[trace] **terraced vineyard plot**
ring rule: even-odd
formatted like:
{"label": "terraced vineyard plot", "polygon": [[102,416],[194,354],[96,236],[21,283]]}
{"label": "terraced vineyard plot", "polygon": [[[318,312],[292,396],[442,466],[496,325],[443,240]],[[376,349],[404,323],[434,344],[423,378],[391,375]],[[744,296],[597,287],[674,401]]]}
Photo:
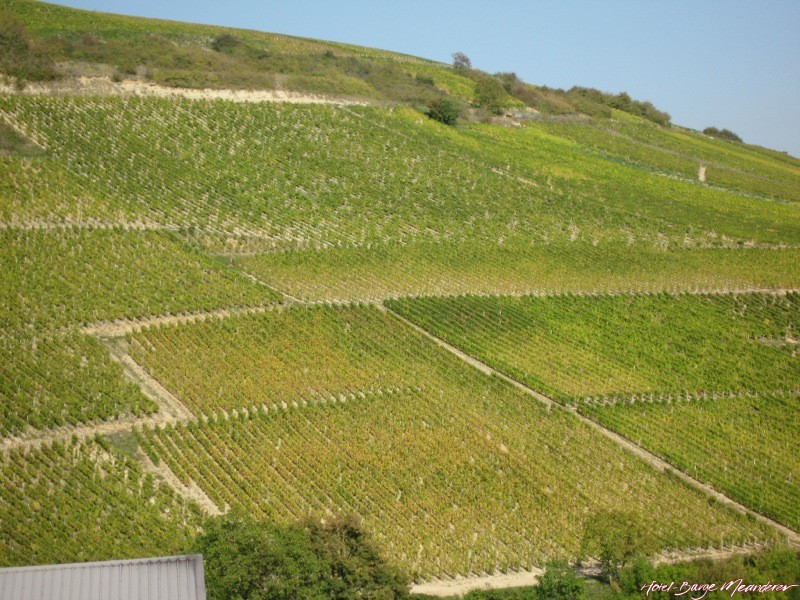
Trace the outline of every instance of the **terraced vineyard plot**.
{"label": "terraced vineyard plot", "polygon": [[267,303],[279,298],[275,292],[253,283],[241,275],[157,232],[129,232],[114,230],[90,230],[72,229],[45,231],[6,230],[0,230],[0,279],[5,283],[0,290],[0,326],[4,328],[33,328],[40,331],[44,328],[119,318],[129,318],[168,313]]}
{"label": "terraced vineyard plot", "polygon": [[34,450],[0,454],[0,566],[61,563],[167,555],[185,552],[199,522],[199,509],[180,500],[168,487],[155,484],[150,475],[145,475],[134,461],[107,452],[95,442],[56,443]]}
{"label": "terraced vineyard plot", "polygon": [[788,249],[779,250],[714,248],[674,250],[662,250],[650,246],[562,244],[532,245],[507,241],[503,244],[417,244],[272,253],[235,258],[235,263],[258,278],[295,297],[310,300],[333,300],[382,299],[405,296],[502,293],[512,294],[581,292],[620,292],[800,288],[800,250]]}
{"label": "terraced vineyard plot", "polygon": [[[481,234],[503,228],[523,204],[535,211],[543,199],[520,183],[497,174],[466,157],[459,161],[396,133],[381,129],[348,111],[330,107],[310,107],[286,105],[239,105],[235,103],[145,99],[9,98],[0,99],[0,107],[12,121],[35,132],[52,155],[62,161],[79,182],[90,185],[130,217],[156,222],[254,236],[266,248],[291,248],[310,245],[353,244],[418,236],[453,236],[466,229]],[[558,227],[549,211],[538,216],[534,230]]]}
{"label": "terraced vineyard plot", "polygon": [[[532,125],[519,129],[513,129],[479,125],[465,131],[464,136],[476,144],[487,162],[533,182],[565,191],[571,202],[581,206],[581,212],[606,211],[608,218],[625,222],[636,240],[647,239],[635,231],[650,230],[657,241],[659,236],[673,244],[704,244],[734,240],[747,240],[764,243],[797,245],[800,241],[800,212],[798,205],[770,202],[650,173],[592,154],[578,144],[542,132]],[[795,189],[800,183],[800,177],[794,175],[792,179]],[[592,240],[591,234],[578,238]]]}
{"label": "terraced vineyard plot", "polygon": [[[215,252],[357,246],[425,240],[465,240],[498,243],[510,238],[549,243],[575,240],[591,243],[639,241],[651,244],[693,245],[738,240],[794,244],[800,242],[800,213],[791,206],[777,205],[659,177],[588,154],[578,145],[528,128],[518,131],[476,126],[457,133],[407,109],[343,108],[281,105],[244,105],[226,102],[123,98],[41,98],[9,96],[0,100],[0,109],[8,119],[47,147],[48,154],[68,171],[74,183],[105,202],[101,205],[85,204],[82,218],[121,219],[180,227]],[[10,202],[9,218],[20,220],[28,212],[23,202]],[[527,179],[504,175],[503,169]]]}
{"label": "terraced vineyard plot", "polygon": [[0,172],[3,176],[0,180],[0,222],[7,224],[19,223],[54,222],[80,221],[88,214],[107,222],[112,221],[120,216],[112,213],[107,204],[101,201],[98,197],[76,182],[74,176],[64,169],[61,165],[49,158],[22,158],[14,156],[4,156],[0,152]]}
{"label": "terraced vineyard plot", "polygon": [[710,484],[730,497],[796,530],[800,529],[800,455],[797,450],[800,437],[800,409],[797,395],[690,401],[622,404],[606,407],[590,404],[580,405],[581,412],[661,456],[687,473]]}
{"label": "terraced vineyard plot", "polygon": [[571,123],[546,121],[536,122],[533,127],[574,141],[586,147],[629,160],[644,167],[675,174],[691,179],[697,179],[698,166],[707,165],[707,179],[709,183],[748,193],[792,201],[800,201],[798,182],[800,178],[800,162],[792,157],[760,148],[712,139],[693,132],[662,128],[616,111],[614,120],[593,120],[589,122]]}
{"label": "terraced vineyard plot", "polygon": [[[423,576],[486,570],[515,565],[541,564],[547,556],[575,554],[585,516],[603,508],[631,509],[649,524],[663,546],[708,544],[766,535],[760,526],[709,503],[697,493],[655,471],[573,417],[561,411],[552,411],[501,380],[484,376],[392,316],[373,307],[292,308],[201,323],[145,329],[129,337],[133,356],[194,411],[211,417],[183,425],[139,432],[142,447],[156,460],[163,459],[181,480],[194,480],[219,507],[236,506],[282,521],[343,510],[360,513],[391,557]],[[222,418],[221,409],[237,416]]]}
{"label": "terraced vineyard plot", "polygon": [[697,492],[649,467],[564,411],[552,411],[504,382],[459,368],[454,368],[453,383],[436,382],[423,385],[334,398],[321,405],[256,412],[230,420],[220,419],[141,432],[142,443],[153,456],[162,458],[183,481],[194,480],[218,506],[243,507],[256,515],[287,523],[308,515],[323,516],[341,511],[358,513],[389,559],[423,578],[543,564],[548,557],[576,555],[586,517],[599,510],[612,509],[628,510],[642,520],[661,547],[735,543],[770,535],[761,524],[712,503]]}
{"label": "terraced vineyard plot", "polygon": [[100,342],[90,337],[74,333],[32,334],[7,332],[0,335],[0,437],[24,433],[30,428],[45,429],[67,424],[83,423],[128,414],[143,414],[157,411],[157,405],[142,394],[138,387],[124,379],[121,367],[110,358]]}
{"label": "terraced vineyard plot", "polygon": [[710,394],[794,392],[800,389],[800,359],[794,341],[800,330],[800,294],[774,295],[757,294],[713,295],[644,295],[593,297],[514,298],[498,297],[427,298],[386,301],[387,306],[452,344],[514,378],[562,402],[575,402],[587,398],[607,400],[646,397],[705,396]]}
{"label": "terraced vineyard plot", "polygon": [[420,336],[390,315],[371,308],[353,310],[340,307],[319,306],[311,308],[291,308],[254,315],[242,315],[187,325],[152,327],[129,336],[131,355],[197,415],[300,400],[314,395],[325,396],[405,385],[443,376],[425,360],[435,360],[439,355],[420,342]]}

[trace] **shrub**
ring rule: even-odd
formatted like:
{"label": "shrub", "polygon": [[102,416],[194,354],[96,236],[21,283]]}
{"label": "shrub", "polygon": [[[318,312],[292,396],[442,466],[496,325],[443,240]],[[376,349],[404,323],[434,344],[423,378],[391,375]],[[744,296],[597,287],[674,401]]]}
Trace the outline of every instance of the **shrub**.
{"label": "shrub", "polygon": [[618,581],[621,570],[635,558],[649,554],[653,549],[652,542],[644,526],[634,514],[618,511],[600,511],[587,519],[581,549],[583,555],[597,558],[602,566],[604,579],[609,582]]}
{"label": "shrub", "polygon": [[460,108],[454,101],[448,98],[432,99],[427,104],[429,117],[446,125],[453,126],[457,123],[458,118],[460,114]]}
{"label": "shrub", "polygon": [[212,49],[218,52],[228,53],[241,44],[241,41],[235,36],[231,34],[225,33],[215,37],[211,45]]}
{"label": "shrub", "polygon": [[478,79],[475,86],[475,99],[477,104],[485,109],[490,113],[496,115],[501,115],[508,104],[508,97],[505,90],[499,81],[489,76],[485,76]]}
{"label": "shrub", "polygon": [[584,582],[575,573],[566,561],[554,561],[547,565],[545,573],[540,578],[537,590],[537,598],[541,600],[583,600],[585,596]]}
{"label": "shrub", "polygon": [[737,142],[741,143],[743,140],[736,134],[728,129],[724,129],[720,130],[715,127],[708,127],[702,131],[704,134],[720,139]]}
{"label": "shrub", "polygon": [[31,40],[27,31],[19,20],[9,13],[0,12],[0,72],[10,76],[15,79],[18,86],[22,87],[26,81],[31,80],[40,81],[54,79],[57,75],[51,57],[42,49],[35,46]]}

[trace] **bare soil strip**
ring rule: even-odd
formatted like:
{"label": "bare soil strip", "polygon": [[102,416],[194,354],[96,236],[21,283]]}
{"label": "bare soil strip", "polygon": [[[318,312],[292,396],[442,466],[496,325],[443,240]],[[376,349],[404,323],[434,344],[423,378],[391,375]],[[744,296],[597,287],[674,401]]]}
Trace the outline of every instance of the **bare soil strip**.
{"label": "bare soil strip", "polygon": [[[473,590],[480,589],[486,590],[519,587],[536,585],[540,575],[544,573],[544,569],[534,568],[530,570],[511,571],[507,573],[498,573],[490,575],[481,575],[466,577],[457,577],[453,579],[433,579],[412,586],[412,593],[425,594],[438,597],[461,596]],[[744,555],[768,548],[767,544],[761,542],[723,549],[707,548],[698,548],[660,553],[651,559],[654,565],[672,564],[701,559],[721,560],[738,555]],[[581,565],[577,570],[578,575],[584,577],[597,577],[602,571],[597,561],[590,561]]]}
{"label": "bare soil strip", "polygon": [[749,514],[761,521],[770,525],[784,535],[789,543],[800,548],[800,533],[752,510],[719,492],[712,487],[690,476],[669,463],[628,439],[606,428],[578,412],[576,409],[559,404],[520,382],[500,372],[472,356],[466,354],[422,328],[412,323],[389,309],[385,309],[399,319],[469,364],[488,374],[502,378],[547,405],[549,410],[554,407],[570,412],[578,419],[642,459],[660,472],[670,471],[690,485],[743,514]]}
{"label": "bare soil strip", "polygon": [[475,576],[445,580],[436,579],[412,586],[412,593],[423,594],[434,596],[447,597],[456,595],[461,596],[473,590],[480,589],[495,589],[519,587],[535,585],[538,581],[539,576],[543,574],[544,570],[535,568],[529,571],[524,570],[516,572],[500,573],[489,575]]}
{"label": "bare soil strip", "polygon": [[215,516],[224,514],[195,482],[190,481],[188,485],[183,484],[167,465],[162,460],[157,467],[144,452],[139,452],[136,459],[143,464],[144,469],[161,478],[177,492],[183,497],[196,503],[210,516]]}
{"label": "bare soil strip", "polygon": [[275,90],[198,89],[174,88],[138,80],[129,79],[117,82],[106,76],[90,77],[82,76],[55,82],[28,83],[23,91],[18,90],[12,85],[0,84],[0,94],[17,94],[38,96],[59,95],[88,96],[128,96],[170,98],[181,98],[193,100],[211,100],[216,99],[242,103],[278,102],[301,104],[355,105],[368,105],[364,99],[344,98],[298,92]]}
{"label": "bare soil strip", "polygon": [[275,304],[246,307],[229,308],[176,315],[166,315],[149,317],[133,320],[117,320],[100,322],[83,327],[81,332],[105,339],[120,337],[140,330],[145,327],[172,324],[187,323],[242,314],[253,314],[282,309],[281,305]]}
{"label": "bare soil strip", "polygon": [[142,367],[134,361],[127,351],[127,341],[121,338],[103,341],[110,352],[111,357],[121,365],[126,376],[141,388],[142,392],[159,405],[158,415],[163,419],[182,420],[187,420],[193,417],[192,413],[170,392],[165,388]]}
{"label": "bare soil strip", "polygon": [[98,435],[105,435],[128,431],[135,427],[165,425],[163,424],[178,422],[175,418],[168,415],[162,415],[158,413],[151,416],[123,418],[117,420],[89,423],[81,425],[69,425],[52,429],[32,431],[21,436],[4,437],[0,443],[0,451],[6,452],[17,449],[28,448],[37,448],[43,445],[47,445],[55,441],[67,441],[75,437],[79,439],[89,438]]}

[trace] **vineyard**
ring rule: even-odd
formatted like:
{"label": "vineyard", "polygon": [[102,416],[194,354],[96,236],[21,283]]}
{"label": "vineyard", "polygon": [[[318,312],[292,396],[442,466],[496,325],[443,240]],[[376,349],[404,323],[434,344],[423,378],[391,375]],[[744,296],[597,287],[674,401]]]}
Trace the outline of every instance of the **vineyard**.
{"label": "vineyard", "polygon": [[[0,76],[0,566],[155,556],[187,551],[205,516],[234,509],[283,524],[347,512],[359,516],[385,556],[419,580],[494,573],[578,558],[585,524],[598,514],[621,511],[651,534],[658,550],[729,549],[800,540],[800,408],[800,161],[783,153],[721,140],[610,109],[590,116],[513,108],[493,121],[474,104],[476,74],[433,61],[340,43],[78,11],[28,0],[0,0],[0,7],[65,56],[63,77],[91,68],[102,74],[108,93],[79,95],[70,86],[16,90]],[[221,90],[303,90],[345,96],[312,98],[315,105],[146,96],[123,93],[112,77],[138,84]],[[456,127],[445,126],[424,115],[425,99],[445,96],[464,109]],[[108,57],[153,56],[154,65],[132,64],[127,71]],[[222,31],[236,39],[231,55],[214,48]],[[566,101],[567,93],[541,87],[539,97]],[[707,182],[698,181],[698,167],[707,166]]]}
{"label": "vineyard", "polygon": [[275,301],[279,295],[263,286],[256,285],[241,275],[230,271],[221,264],[182,245],[164,233],[151,231],[125,231],[121,229],[87,229],[78,227],[52,230],[0,229],[0,279],[5,283],[0,290],[0,327],[42,330],[74,324],[81,324],[103,320],[195,311],[223,307],[255,305]]}
{"label": "vineyard", "polygon": [[180,499],[169,487],[158,483],[135,462],[94,441],[53,443],[38,449],[0,454],[0,566],[87,561],[150,556],[185,551],[200,517],[196,508]]}
{"label": "vineyard", "polygon": [[131,356],[146,368],[196,414],[201,415],[297,401],[313,395],[325,397],[387,387],[394,387],[442,377],[433,359],[449,358],[449,366],[457,366],[455,359],[444,357],[420,341],[420,336],[389,315],[372,308],[346,309],[339,307],[318,306],[311,308],[291,308],[254,315],[242,315],[200,323],[148,328],[129,336]]}
{"label": "vineyard", "polygon": [[627,159],[633,165],[696,180],[699,165],[708,165],[707,180],[709,184],[770,198],[794,201],[800,201],[800,192],[797,188],[796,179],[800,173],[800,161],[784,154],[719,141],[687,131],[667,130],[629,117],[623,113],[616,111],[614,120],[576,123],[541,121],[534,124],[537,129],[565,138],[610,157]]}
{"label": "vineyard", "polygon": [[686,402],[622,403],[609,408],[589,403],[579,407],[582,412],[668,460],[683,471],[711,484],[729,496],[795,529],[800,528],[800,508],[796,499],[800,496],[800,457],[797,452],[797,443],[800,438],[800,409],[795,394],[760,397],[730,398]]}
{"label": "vineyard", "polygon": [[103,420],[128,414],[137,415],[155,412],[157,408],[154,402],[144,396],[137,386],[123,379],[121,367],[111,359],[102,344],[97,339],[71,332],[57,332],[49,334],[5,333],[0,334],[0,361],[4,365],[0,375],[0,438],[13,434],[18,435],[33,429],[49,429],[67,424],[75,424]]}
{"label": "vineyard", "polygon": [[[710,505],[702,495],[655,471],[567,413],[553,411],[498,379],[483,376],[390,316],[372,307],[289,309],[207,323],[152,328],[134,336],[133,341],[152,349],[137,355],[182,400],[195,409],[202,398],[205,418],[180,425],[137,430],[141,445],[154,461],[164,461],[181,480],[198,484],[219,508],[238,507],[284,522],[306,516],[351,511],[357,513],[391,556],[420,577],[487,571],[541,563],[548,556],[575,556],[583,520],[595,511],[626,506],[649,524],[662,548],[741,543],[766,534],[754,523],[727,509]],[[291,367],[280,368],[276,361],[291,361]]]}
{"label": "vineyard", "polygon": [[307,300],[347,301],[367,299],[376,300],[403,296],[477,294],[531,294],[705,291],[800,288],[800,249],[721,248],[661,249],[645,245],[607,244],[596,246],[578,243],[534,245],[506,241],[501,244],[460,243],[377,245],[367,248],[344,248],[271,253],[236,257],[233,262],[249,273],[295,297]]}
{"label": "vineyard", "polygon": [[561,402],[574,403],[586,400],[609,402],[632,399],[669,399],[737,394],[767,394],[800,391],[800,361],[794,341],[800,328],[800,297],[796,292],[783,295],[758,294],[676,295],[661,294],[584,297],[569,295],[549,298],[475,297],[401,299],[387,301],[387,306],[469,354]]}
{"label": "vineyard", "polygon": [[[82,219],[157,224],[177,229],[213,252],[242,252],[365,246],[416,241],[474,241],[493,244],[516,239],[526,244],[568,242],[601,243],[620,242],[678,246],[717,245],[740,241],[796,245],[800,239],[800,215],[794,206],[773,203],[646,173],[588,154],[574,144],[527,127],[517,130],[477,126],[455,133],[407,109],[347,108],[164,99],[49,97],[0,97],[0,114],[47,150],[48,160],[57,160],[78,192],[68,205],[56,195],[48,201],[66,209],[58,221]],[[31,177],[19,174],[5,191],[8,219],[24,222],[41,215],[41,209],[29,208]],[[81,194],[105,201],[81,203]]]}

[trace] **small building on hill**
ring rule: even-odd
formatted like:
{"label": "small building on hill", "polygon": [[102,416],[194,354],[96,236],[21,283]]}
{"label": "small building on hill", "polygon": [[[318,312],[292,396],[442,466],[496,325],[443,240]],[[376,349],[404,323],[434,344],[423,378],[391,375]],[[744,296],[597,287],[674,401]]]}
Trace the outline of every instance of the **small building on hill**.
{"label": "small building on hill", "polygon": [[153,558],[36,566],[0,569],[0,599],[5,600],[206,600],[205,582],[202,554]]}

